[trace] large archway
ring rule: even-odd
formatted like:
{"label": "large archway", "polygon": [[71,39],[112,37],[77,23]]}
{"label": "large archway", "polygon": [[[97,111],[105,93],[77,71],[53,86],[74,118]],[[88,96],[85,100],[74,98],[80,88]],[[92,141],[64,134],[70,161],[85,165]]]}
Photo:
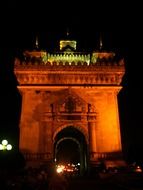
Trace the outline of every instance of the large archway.
{"label": "large archway", "polygon": [[88,170],[88,155],[87,157],[88,151],[87,144],[84,136],[81,132],[72,126],[70,126],[65,128],[58,133],[55,138],[54,149],[54,157],[56,162],[59,163],[68,163],[75,164],[80,163],[80,172],[79,170],[80,175],[81,175],[85,174]]}

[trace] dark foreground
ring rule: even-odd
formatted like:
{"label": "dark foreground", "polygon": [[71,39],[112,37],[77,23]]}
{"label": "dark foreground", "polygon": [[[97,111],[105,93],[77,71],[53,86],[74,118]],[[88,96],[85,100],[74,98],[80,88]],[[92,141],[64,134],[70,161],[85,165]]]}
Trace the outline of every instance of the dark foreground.
{"label": "dark foreground", "polygon": [[84,178],[78,179],[73,179],[70,183],[69,190],[81,190],[79,189],[86,190],[143,190],[143,174],[111,174],[111,175],[97,178],[97,177]]}
{"label": "dark foreground", "polygon": [[[130,173],[98,173],[93,175],[81,177],[63,177],[65,178],[67,182],[67,186],[61,186],[64,188],[58,188],[54,189],[49,187],[50,182],[51,178],[45,171],[37,170],[28,170],[30,171],[22,172],[16,172],[16,173],[13,171],[9,173],[4,171],[0,171],[0,190],[52,190],[104,190],[143,190],[143,173],[134,173],[136,172]],[[54,180],[54,184],[56,183]]]}

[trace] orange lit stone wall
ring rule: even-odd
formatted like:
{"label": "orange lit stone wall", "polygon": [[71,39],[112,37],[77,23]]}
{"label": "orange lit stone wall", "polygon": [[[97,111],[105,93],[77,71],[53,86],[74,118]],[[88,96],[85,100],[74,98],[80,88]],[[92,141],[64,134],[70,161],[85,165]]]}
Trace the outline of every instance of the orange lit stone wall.
{"label": "orange lit stone wall", "polygon": [[95,87],[84,89],[83,92],[79,92],[79,93],[83,99],[84,97],[86,101],[91,103],[95,108],[96,112],[96,119],[90,121],[92,126],[92,132],[91,136],[94,136],[91,141],[91,152],[103,153],[120,152],[122,151],[121,145],[120,132],[120,128],[119,119],[118,108],[117,95],[120,90],[121,87],[105,87],[99,86],[101,87]]}
{"label": "orange lit stone wall", "polygon": [[[19,89],[22,95],[22,110],[20,126],[20,148],[23,152],[32,153],[48,153],[51,159],[53,155],[53,151],[54,133],[63,126],[68,126],[72,125],[77,127],[78,130],[83,131],[84,135],[86,136],[87,144],[89,144],[90,152],[97,153],[103,153],[120,152],[121,150],[120,128],[119,124],[118,111],[117,98],[117,94],[121,87],[94,87],[90,88],[80,87],[72,87],[70,91],[73,91],[82,100],[84,104],[90,103],[96,112],[96,118],[90,119],[86,117],[79,121],[77,120],[73,121],[57,120],[53,120],[50,109],[50,104],[53,103],[57,104],[63,101],[67,94],[64,96],[62,87],[58,87],[58,89],[54,89],[46,87],[43,89],[35,87],[32,90],[32,87],[20,87]],[[63,89],[68,91],[68,87]],[[50,92],[50,95],[47,95],[47,92]],[[94,159],[98,159],[96,155]],[[87,110],[84,112],[87,113]]]}
{"label": "orange lit stone wall", "polygon": [[[72,126],[79,130],[84,136],[86,141],[90,156],[89,160],[92,162],[103,159],[107,159],[111,156],[122,152],[120,128],[118,109],[117,95],[122,87],[120,86],[124,72],[124,61],[122,60],[115,61],[114,58],[111,62],[112,56],[108,61],[108,57],[96,57],[99,55],[93,54],[90,59],[90,55],[86,56],[87,62],[83,61],[84,62],[57,62],[58,56],[55,55],[52,59],[56,58],[56,62],[42,62],[41,57],[37,59],[35,63],[32,62],[32,58],[26,62],[26,59],[22,60],[16,59],[14,71],[18,82],[18,88],[22,97],[22,103],[20,125],[20,140],[19,149],[25,154],[33,155],[33,159],[52,160],[54,152],[54,143],[56,135],[63,129],[69,126]],[[65,105],[68,99],[72,99],[75,110],[68,112]],[[85,56],[80,55],[81,61]],[[106,55],[110,56],[110,53],[106,53]],[[74,53],[71,57],[74,58]],[[91,59],[94,61],[90,63]],[[98,53],[103,56],[102,53]]]}
{"label": "orange lit stone wall", "polygon": [[100,90],[100,96],[97,96],[96,101],[95,99],[98,112],[96,124],[97,124],[96,128],[97,140],[97,152],[116,152],[121,151],[121,150],[120,129],[119,124],[117,101],[117,96],[116,96],[118,89],[113,87],[111,88],[104,88]]}

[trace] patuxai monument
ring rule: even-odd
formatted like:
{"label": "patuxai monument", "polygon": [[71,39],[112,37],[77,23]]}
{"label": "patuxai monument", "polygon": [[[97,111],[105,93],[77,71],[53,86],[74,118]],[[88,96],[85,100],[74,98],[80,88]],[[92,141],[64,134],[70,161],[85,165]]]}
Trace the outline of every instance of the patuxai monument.
{"label": "patuxai monument", "polygon": [[[87,51],[77,50],[77,41],[69,39],[59,40],[59,46],[58,51],[45,51],[40,49],[37,40],[35,49],[31,50],[27,50],[23,52],[22,56],[15,58],[14,71],[18,83],[17,87],[22,97],[21,114],[19,126],[20,131],[19,144],[19,148],[25,158],[27,165],[32,166],[37,166],[43,164],[47,164],[51,162],[60,162],[60,146],[72,142],[78,151],[78,161],[80,164],[80,172],[82,173],[86,172],[97,164],[101,162],[108,166],[119,166],[123,164],[121,136],[117,94],[122,88],[121,84],[125,71],[124,59],[118,57],[114,52],[106,51],[102,49],[102,41],[100,44],[99,50]],[[73,154],[74,150],[71,150],[71,154]]]}

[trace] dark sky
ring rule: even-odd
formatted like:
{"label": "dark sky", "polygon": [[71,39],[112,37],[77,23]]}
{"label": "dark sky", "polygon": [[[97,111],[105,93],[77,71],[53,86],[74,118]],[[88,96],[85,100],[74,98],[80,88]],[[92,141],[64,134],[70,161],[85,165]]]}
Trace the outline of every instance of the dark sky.
{"label": "dark sky", "polygon": [[53,1],[52,3],[49,1],[32,2],[26,1],[14,1],[0,5],[0,77],[1,90],[0,101],[1,125],[0,127],[2,135],[7,135],[7,131],[14,136],[13,133],[17,127],[18,120],[17,115],[19,107],[20,98],[17,92],[15,79],[13,73],[13,57],[16,55],[17,51],[32,48],[34,44],[36,35],[39,35],[39,43],[40,47],[48,51],[57,46],[59,39],[64,38],[67,28],[69,28],[70,34],[78,41],[79,48],[88,49],[96,49],[98,46],[99,34],[102,34],[104,48],[110,50],[118,51],[121,55],[125,57],[126,67],[126,74],[123,83],[124,88],[123,89],[119,96],[119,103],[123,141],[127,150],[132,154],[136,154],[141,155],[139,151],[143,149],[143,132],[142,117],[143,113],[142,108],[143,103],[142,82],[142,31],[141,27],[142,19],[141,11],[138,4],[125,4],[120,1],[115,3],[111,2],[95,1],[94,4],[89,1],[80,2],[74,1]]}

